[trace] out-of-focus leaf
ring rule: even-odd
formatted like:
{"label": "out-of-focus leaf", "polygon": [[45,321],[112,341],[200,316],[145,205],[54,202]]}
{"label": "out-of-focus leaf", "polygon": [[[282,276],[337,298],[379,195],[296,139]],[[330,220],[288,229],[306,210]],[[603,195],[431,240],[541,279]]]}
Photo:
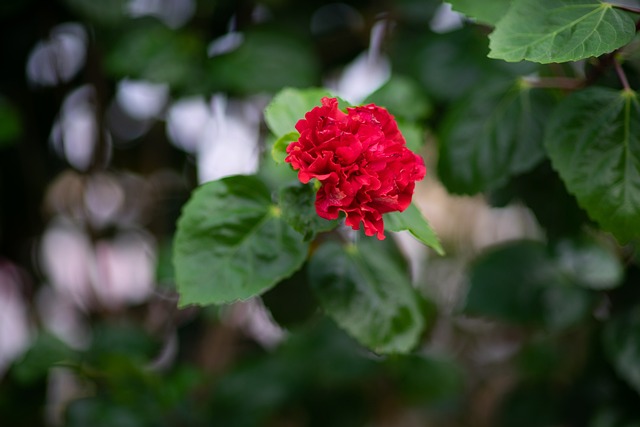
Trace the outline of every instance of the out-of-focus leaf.
{"label": "out-of-focus leaf", "polygon": [[[361,348],[351,339],[327,320],[307,324],[291,333],[288,339],[269,356],[246,363],[240,363],[216,381],[212,404],[216,425],[238,427],[268,425],[267,419],[276,413],[302,404],[306,414],[321,425],[346,427],[365,424],[365,420],[359,419],[363,410],[360,394],[361,386],[374,378],[377,366],[373,359],[364,355]],[[327,406],[333,410],[327,411]]]}
{"label": "out-of-focus leaf", "polygon": [[424,146],[426,139],[426,132],[423,126],[415,122],[398,119],[397,121],[398,127],[401,133],[405,139],[407,148],[414,152],[420,152]]}
{"label": "out-of-focus leaf", "polygon": [[525,60],[542,63],[575,61],[608,53],[630,42],[635,34],[635,21],[628,13],[615,8],[609,3],[597,0],[513,0],[513,4],[502,19],[497,24],[494,32],[490,33],[490,50],[489,57],[514,62]]}
{"label": "out-of-focus leaf", "polygon": [[482,1],[474,0],[448,0],[446,1],[452,5],[452,9],[480,22],[495,26],[498,21],[502,18],[509,8],[513,0],[486,0]]}
{"label": "out-of-focus leaf", "polygon": [[555,342],[539,338],[525,344],[518,354],[516,360],[519,373],[528,379],[542,381],[547,378],[552,378],[561,367],[562,357],[561,350]]}
{"label": "out-of-focus leaf", "polygon": [[317,312],[318,306],[309,286],[306,265],[305,263],[302,268],[294,273],[291,277],[285,279],[276,286],[267,291],[262,295],[262,299],[265,305],[269,310],[274,320],[282,327],[289,328],[298,326],[311,318],[312,315]]}
{"label": "out-of-focus leaf", "polygon": [[180,305],[197,304],[203,305],[227,303],[248,298],[259,294],[289,276],[301,266],[306,257],[308,244],[304,243],[302,235],[289,226],[281,217],[280,209],[271,204],[271,196],[267,187],[254,176],[234,176],[204,184],[194,191],[190,200],[185,206],[179,220],[174,245],[174,260],[177,286],[180,293]]}
{"label": "out-of-focus leaf", "polygon": [[17,109],[5,99],[0,96],[0,148],[15,143],[22,133],[22,123],[20,115]]}
{"label": "out-of-focus leaf", "polygon": [[155,275],[155,279],[159,286],[164,288],[175,289],[175,271],[172,259],[173,249],[171,241],[160,242],[158,247],[157,260]]}
{"label": "out-of-focus leaf", "polygon": [[125,14],[127,9],[128,0],[63,0],[69,7],[90,21],[99,24],[109,26],[113,26],[121,23],[128,18]]}
{"label": "out-of-focus leaf", "polygon": [[464,310],[468,314],[492,317],[509,323],[546,326],[553,330],[561,330],[574,324],[588,316],[591,300],[587,291],[570,282],[562,273],[544,244],[532,241],[515,241],[489,250],[475,261],[469,274],[469,289]]}
{"label": "out-of-focus leaf", "polygon": [[392,375],[392,379],[397,385],[401,394],[407,398],[410,402],[422,404],[434,402],[440,402],[457,398],[462,391],[464,384],[464,376],[461,368],[451,359],[440,357],[417,355],[404,355],[402,356],[395,356],[386,361],[385,365]]}
{"label": "out-of-focus leaf", "polygon": [[640,237],[640,106],[636,92],[597,87],[593,87],[574,93],[563,101],[552,116],[546,133],[545,144],[554,167],[559,173],[569,190],[592,218],[622,241]]}
{"label": "out-of-focus leaf", "polygon": [[640,308],[636,307],[629,311],[618,316],[607,322],[604,332],[604,345],[607,355],[620,377],[625,381],[640,394],[640,334],[637,333],[640,329]]}
{"label": "out-of-focus leaf", "polygon": [[82,427],[86,426],[103,427],[108,427],[117,425],[124,427],[138,427],[145,424],[144,414],[139,408],[125,407],[119,406],[110,400],[95,398],[83,398],[72,401],[66,411],[65,425],[72,427]]}
{"label": "out-of-focus leaf", "polygon": [[555,247],[556,257],[560,267],[564,273],[568,275],[577,283],[585,287],[597,290],[608,289],[612,289],[620,285],[622,281],[624,273],[623,265],[618,257],[610,250],[595,241],[586,239],[561,240]]}
{"label": "out-of-focus leaf", "polygon": [[370,240],[346,247],[333,242],[323,244],[312,256],[309,266],[309,280],[322,308],[342,328],[348,332],[364,345],[380,353],[406,353],[416,346],[426,326],[424,302],[413,288],[406,272],[400,270],[380,247]]}
{"label": "out-of-focus leaf", "polygon": [[489,79],[493,80],[497,78],[512,79],[519,75],[525,75],[535,70],[535,65],[530,63],[512,64],[487,58],[488,48],[487,36],[469,26],[450,33],[433,35],[426,32],[419,35],[414,31],[403,32],[402,27],[398,27],[398,34],[394,38],[393,55],[394,71],[408,76],[421,85],[429,99],[443,101],[457,100]]}
{"label": "out-of-focus leaf", "polygon": [[[531,171],[515,177],[511,182],[513,194],[511,198],[519,198],[533,212],[538,222],[545,230],[548,238],[552,240],[580,234],[584,224],[589,222],[586,212],[580,208],[574,196],[568,192],[558,173],[553,169],[549,160],[545,159]],[[548,202],[553,199],[553,203]]]}
{"label": "out-of-focus leaf", "polygon": [[[235,51],[211,58],[208,71],[208,79],[215,90],[222,90],[246,94],[252,94],[264,92],[274,93],[285,87],[309,87],[319,84],[319,67],[311,46],[305,43],[303,39],[278,32],[260,31],[252,31],[244,34],[244,41]],[[292,127],[283,133],[293,131]]]}
{"label": "out-of-focus leaf", "polygon": [[366,98],[363,104],[373,103],[386,109],[397,118],[402,118],[409,121],[421,120],[427,118],[432,110],[432,106],[422,89],[413,79],[406,77],[394,75],[381,87]]}
{"label": "out-of-focus leaf", "polygon": [[407,230],[422,243],[434,249],[439,255],[444,255],[444,251],[437,236],[419,209],[412,203],[404,212],[391,212],[384,215],[385,229],[397,232]]}
{"label": "out-of-focus leaf", "polygon": [[280,194],[279,204],[283,219],[294,229],[303,235],[306,242],[312,240],[318,232],[328,231],[336,227],[338,224],[337,220],[330,221],[320,217],[317,213],[315,207],[315,201],[316,195],[311,185],[307,184],[292,184],[281,189]]}
{"label": "out-of-focus leaf", "polygon": [[556,331],[561,331],[578,324],[589,316],[594,302],[593,295],[581,287],[570,281],[559,281],[555,286],[550,286],[546,284],[543,295],[543,313],[544,324],[549,330]]}
{"label": "out-of-focus leaf", "polygon": [[201,39],[195,35],[184,31],[173,31],[159,23],[151,21],[145,21],[134,27],[128,27],[120,37],[113,48],[109,51],[106,57],[106,67],[109,72],[120,78],[128,77],[147,80],[160,83],[165,83],[181,88],[201,84],[193,81],[203,79],[200,74],[205,58],[205,48]]}
{"label": "out-of-focus leaf", "polygon": [[92,333],[92,343],[90,348],[84,355],[87,361],[97,365],[102,365],[114,363],[119,359],[126,360],[124,369],[129,369],[137,364],[147,363],[160,349],[158,342],[139,326],[133,323],[116,325],[105,323],[103,324],[95,324]]}
{"label": "out-of-focus leaf", "polygon": [[63,342],[49,333],[44,332],[39,334],[37,338],[30,348],[20,361],[16,363],[12,370],[12,374],[17,381],[24,384],[30,384],[36,381],[46,378],[50,368],[61,363],[68,363],[77,360],[77,354]]}
{"label": "out-of-focus leaf", "polygon": [[484,315],[516,323],[541,323],[543,314],[543,303],[542,296],[544,283],[559,280],[554,271],[550,269],[545,246],[537,242],[525,241],[510,244],[496,248],[484,254],[473,263],[470,273],[469,282],[470,287],[464,310],[468,314]]}
{"label": "out-of-focus leaf", "polygon": [[531,89],[522,80],[514,83],[504,80],[480,87],[459,103],[446,118],[442,126],[438,167],[439,176],[449,191],[458,194],[473,194],[483,191],[494,189],[502,185],[512,176],[530,170],[544,158],[543,139],[543,132],[550,108],[551,102],[547,94],[540,89]]}
{"label": "out-of-focus leaf", "polygon": [[526,384],[521,384],[513,389],[505,396],[498,412],[499,421],[495,424],[502,427],[542,427],[560,424],[561,403],[557,392],[547,384],[543,382],[542,383]]}

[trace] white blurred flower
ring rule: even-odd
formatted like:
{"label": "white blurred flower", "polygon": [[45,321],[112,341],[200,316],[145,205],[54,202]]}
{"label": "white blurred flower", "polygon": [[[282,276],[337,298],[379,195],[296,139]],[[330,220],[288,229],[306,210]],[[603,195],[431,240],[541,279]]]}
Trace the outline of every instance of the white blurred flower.
{"label": "white blurred flower", "polygon": [[390,61],[381,52],[381,45],[387,23],[386,21],[379,21],[373,27],[371,31],[370,44],[369,49],[357,57],[349,64],[344,69],[337,79],[326,83],[327,87],[333,90],[336,95],[354,104],[359,104],[369,95],[374,92],[384,84],[391,77],[391,70]]}
{"label": "white blurred flower", "polygon": [[88,236],[76,226],[63,219],[57,219],[52,222],[44,233],[40,246],[40,259],[41,265],[54,289],[66,298],[72,301],[82,309],[86,309],[92,303],[91,278],[90,270],[94,262],[94,251]]}
{"label": "white blurred flower", "polygon": [[49,40],[38,42],[31,52],[27,61],[26,71],[29,81],[44,86],[52,86],[62,82],[67,82],[73,78],[86,62],[87,34],[84,28],[80,24],[72,23],[66,23],[54,27]]}
{"label": "white blurred flower", "polygon": [[155,241],[147,234],[139,231],[122,231],[113,238],[98,240],[94,245],[84,231],[69,222],[62,220],[55,220],[45,231],[40,248],[41,265],[53,288],[83,311],[97,305],[114,309],[130,304],[143,303],[151,294],[155,283],[156,253]]}
{"label": "white blurred flower", "polygon": [[82,171],[87,170],[93,159],[98,139],[98,126],[95,107],[95,89],[89,85],[80,87],[72,92],[65,98],[58,117],[53,126],[50,139],[53,147],[60,156],[64,158],[75,168]]}
{"label": "white blurred flower", "polygon": [[460,28],[464,25],[464,16],[456,11],[453,11],[451,3],[444,3],[439,6],[430,23],[430,28],[433,32],[442,34],[454,31]]}
{"label": "white blurred flower", "polygon": [[156,250],[154,241],[149,235],[137,232],[126,232],[121,234],[110,240],[101,240],[96,243],[96,278],[93,289],[102,305],[112,308],[116,308],[128,304],[142,303],[149,297],[153,290],[156,264]]}
{"label": "white blurred flower", "polygon": [[194,97],[178,100],[172,104],[167,114],[166,127],[169,138],[174,145],[187,152],[192,153],[196,152],[207,122],[212,118],[212,113],[204,98],[200,97]]}
{"label": "white blurred flower", "polygon": [[147,120],[158,116],[163,109],[167,101],[169,93],[169,85],[162,83],[156,83],[140,80],[123,79],[118,84],[116,99],[120,107],[133,118],[139,120]]}
{"label": "white blurred flower", "polygon": [[43,326],[72,348],[79,349],[86,348],[90,340],[90,334],[89,327],[84,318],[81,312],[73,302],[49,286],[43,286],[39,291],[36,298],[36,307]]}
{"label": "white blurred flower", "polygon": [[21,293],[21,281],[18,273],[15,267],[7,262],[0,260],[0,377],[4,372],[12,361],[19,357],[28,347],[30,340],[30,335],[26,304]]}
{"label": "white blurred flower", "polygon": [[251,174],[257,171],[259,160],[259,149],[258,145],[259,131],[258,119],[251,116],[248,105],[240,103],[235,111],[231,111],[226,99],[221,95],[217,95],[212,98],[213,109],[213,116],[206,124],[199,147],[197,156],[198,164],[198,174],[200,183],[222,178],[226,176],[241,174]]}
{"label": "white blurred flower", "polygon": [[207,53],[209,57],[212,57],[228,53],[240,47],[240,46],[244,41],[244,34],[240,32],[234,32],[230,32],[212,41],[209,45],[207,49]]}
{"label": "white blurred flower", "polygon": [[178,28],[185,24],[195,13],[196,5],[194,0],[130,0],[127,6],[127,11],[129,15],[133,17],[150,16],[154,16],[162,21],[171,28]]}

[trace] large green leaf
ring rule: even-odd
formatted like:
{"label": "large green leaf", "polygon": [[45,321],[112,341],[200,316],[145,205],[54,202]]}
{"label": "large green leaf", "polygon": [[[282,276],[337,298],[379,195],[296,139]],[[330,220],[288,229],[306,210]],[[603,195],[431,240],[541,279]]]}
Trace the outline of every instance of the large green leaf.
{"label": "large green leaf", "polygon": [[363,239],[357,246],[351,245],[346,247],[334,242],[325,243],[314,253],[309,266],[309,278],[311,286],[325,312],[343,328],[363,344],[379,353],[404,353],[412,349],[418,342],[425,327],[425,307],[424,302],[413,288],[407,273],[401,270],[382,249],[382,242],[373,242],[369,239]]}
{"label": "large green leaf", "polygon": [[407,230],[415,237],[424,244],[434,249],[438,254],[443,255],[444,251],[437,236],[423,215],[416,206],[412,203],[404,212],[392,212],[384,215],[384,219],[385,229],[397,232]]}
{"label": "large green leaf", "polygon": [[490,50],[489,57],[514,62],[525,60],[542,63],[574,61],[591,57],[596,57],[614,50],[630,42],[635,33],[635,22],[628,13],[615,8],[611,4],[595,0],[513,0],[513,4],[506,14],[497,24],[495,30],[490,36]]}
{"label": "large green leaf", "polygon": [[494,25],[501,19],[511,5],[512,0],[485,0],[481,1],[475,0],[448,0],[446,1],[452,5],[452,9],[480,22],[496,26]]}
{"label": "large green leaf", "polygon": [[619,315],[607,323],[604,332],[604,347],[608,356],[619,375],[640,394],[640,334],[637,333],[640,329],[640,309],[637,307],[631,311]]}
{"label": "large green leaf", "polygon": [[545,142],[554,167],[559,173],[571,193],[575,195],[580,205],[605,229],[612,232],[621,241],[640,237],[640,107],[636,93],[629,91],[618,91],[606,88],[593,87],[574,93],[558,106],[547,130]]}
{"label": "large green leaf", "polygon": [[543,130],[551,102],[547,94],[539,89],[533,89],[523,82],[498,81],[478,88],[467,98],[462,100],[445,120],[441,133],[438,169],[439,176],[449,191],[459,194],[472,194],[496,188],[505,183],[510,176],[530,170],[544,158],[543,141]]}
{"label": "large green leaf", "polygon": [[302,235],[291,228],[280,216],[279,209],[271,204],[270,192],[262,182],[253,176],[235,176],[208,183],[195,190],[190,200],[185,206],[179,220],[174,246],[174,259],[177,286],[180,294],[180,305],[195,304],[226,303],[248,298],[261,293],[299,269],[307,255],[308,245],[302,241]]}

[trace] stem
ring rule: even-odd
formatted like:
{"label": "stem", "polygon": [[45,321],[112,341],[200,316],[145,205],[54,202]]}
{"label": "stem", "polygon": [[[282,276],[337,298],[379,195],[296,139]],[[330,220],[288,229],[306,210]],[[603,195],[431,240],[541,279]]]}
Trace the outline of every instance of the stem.
{"label": "stem", "polygon": [[608,3],[614,8],[616,8],[618,9],[627,11],[633,13],[640,14],[640,8],[634,7],[632,6],[620,5]]}
{"label": "stem", "polygon": [[614,66],[616,71],[625,91],[631,91],[631,88],[629,84],[628,80],[620,63],[616,58],[614,61]]}
{"label": "stem", "polygon": [[578,89],[583,87],[586,85],[586,81],[582,79],[567,77],[541,77],[533,79],[530,80],[526,79],[526,83],[532,87],[537,88],[552,88],[572,90]]}

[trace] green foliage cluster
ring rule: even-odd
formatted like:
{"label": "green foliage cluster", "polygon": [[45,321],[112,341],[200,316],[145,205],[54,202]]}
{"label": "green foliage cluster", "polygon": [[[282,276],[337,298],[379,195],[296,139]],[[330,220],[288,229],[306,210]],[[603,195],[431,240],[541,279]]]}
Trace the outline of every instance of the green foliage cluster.
{"label": "green foliage cluster", "polygon": [[[637,251],[640,232],[640,61],[637,31],[640,6],[595,0],[450,0],[451,7],[467,17],[460,28],[439,34],[429,28],[442,4],[439,0],[349,1],[344,3],[363,18],[362,28],[312,34],[308,23],[325,1],[196,2],[196,13],[186,25],[173,27],[152,16],[128,17],[126,1],[62,0],[54,2],[56,20],[79,20],[91,30],[86,72],[65,85],[94,84],[100,111],[106,111],[116,82],[126,78],[169,84],[172,99],[222,92],[232,97],[268,96],[271,100],[264,111],[260,168],[254,175],[231,176],[196,187],[191,156],[171,148],[161,127],[114,151],[113,167],[145,173],[159,165],[178,171],[190,193],[155,210],[176,213],[153,233],[164,245],[158,260],[158,276],[176,296],[178,308],[156,301],[127,310],[86,313],[92,337],[84,347],[73,348],[42,328],[33,344],[0,381],[0,425],[41,425],[56,372],[72,373],[80,391],[62,408],[60,426],[322,426],[403,425],[404,416],[440,426],[540,427],[554,425],[605,427],[640,426],[640,258]],[[393,69],[389,80],[364,100],[390,109],[412,150],[427,156],[428,170],[452,195],[479,196],[494,206],[526,205],[540,226],[542,238],[504,242],[476,252],[437,235],[414,203],[405,212],[385,214],[386,241],[365,237],[315,215],[315,185],[301,185],[284,158],[287,145],[298,138],[294,124],[331,92],[321,87],[322,78],[366,49],[368,33],[382,10],[395,24],[383,43]],[[41,132],[26,125],[55,115],[61,100],[43,89],[31,105],[18,95],[33,91],[23,82],[23,93],[10,84],[0,84],[0,187],[4,202],[23,188],[6,182],[28,146],[44,159],[47,151],[30,140],[47,140],[50,127]],[[258,299],[288,335],[277,348],[268,350],[226,323],[238,301]],[[463,266],[463,292],[451,306],[437,298],[437,270],[450,262]],[[390,235],[405,230],[430,251],[419,263],[424,275],[412,278],[406,255]],[[207,57],[207,42],[226,33],[230,21],[243,41],[229,52]],[[19,20],[37,8],[36,1],[0,7],[0,15]],[[159,307],[167,311],[167,330],[152,329],[141,319]],[[43,183],[62,167],[56,159],[41,170]],[[19,216],[3,203],[0,226]],[[256,5],[268,9],[269,20],[253,21]],[[474,327],[499,332],[490,338],[474,336]],[[158,367],[162,355],[172,352],[172,365]],[[25,54],[13,52],[23,75]],[[495,341],[505,337],[508,355]],[[6,35],[23,34],[10,25]],[[15,231],[0,228],[0,238]]]}

